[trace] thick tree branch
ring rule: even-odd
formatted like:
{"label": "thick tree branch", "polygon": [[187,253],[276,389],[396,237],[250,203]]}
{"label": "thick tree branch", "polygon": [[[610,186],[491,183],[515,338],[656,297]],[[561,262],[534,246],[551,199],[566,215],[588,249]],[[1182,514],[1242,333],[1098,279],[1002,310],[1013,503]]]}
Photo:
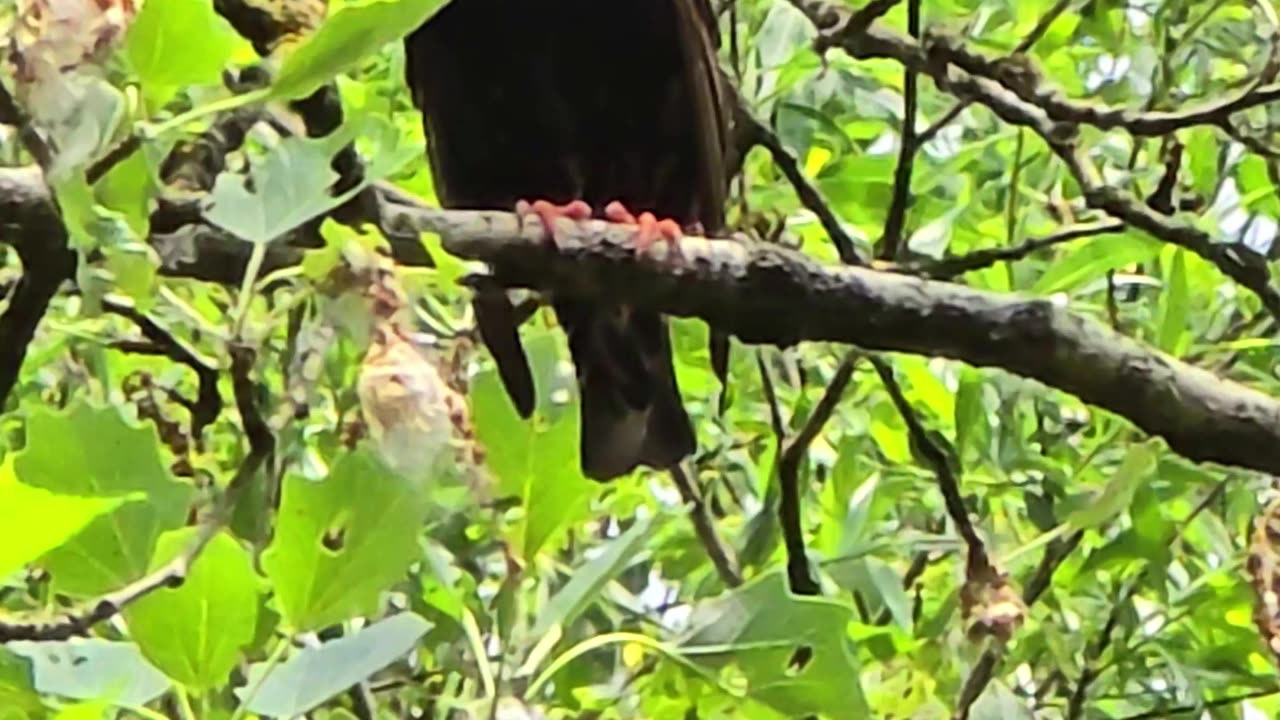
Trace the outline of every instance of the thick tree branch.
{"label": "thick tree branch", "polygon": [[0,179],[0,242],[14,246],[22,262],[23,272],[8,298],[8,306],[0,317],[0,408],[4,404],[17,381],[27,351],[39,324],[63,282],[73,276],[75,261],[74,255],[67,247],[68,236],[61,220],[53,208],[41,171],[37,167],[3,171],[8,183]]}
{"label": "thick tree branch", "polygon": [[[1150,434],[1164,437],[1174,451],[1193,459],[1280,473],[1280,401],[1154,351],[1046,300],[984,292],[946,283],[853,267],[825,267],[793,250],[744,240],[685,239],[683,263],[661,260],[665,244],[637,262],[627,244],[633,229],[593,222],[580,227],[566,221],[559,229],[562,251],[550,251],[537,225],[522,226],[512,213],[438,210],[383,203],[386,224],[408,232],[430,230],[442,234],[448,250],[464,258],[493,263],[500,278],[509,284],[625,302],[677,316],[699,317],[747,342],[787,346],[806,339],[853,343],[863,348],[940,356],[983,367],[998,367],[1042,382],[1125,417]],[[211,229],[197,226],[176,237],[152,238],[161,248],[167,274],[238,283],[250,246]],[[23,223],[47,223],[56,218],[42,184],[30,170],[0,170],[0,229]],[[301,253],[282,240],[274,245],[265,266],[274,269],[298,262]],[[421,249],[392,244],[399,259],[412,264]],[[27,243],[33,235],[5,233],[5,242]]]}
{"label": "thick tree branch", "polygon": [[566,222],[559,227],[560,252],[549,251],[537,227],[520,228],[511,214],[416,211],[416,222],[442,233],[447,249],[461,257],[493,263],[498,278],[508,284],[631,304],[671,315],[699,317],[747,342],[789,345],[805,339],[853,343],[861,347],[947,357],[978,366],[999,367],[1076,395],[1085,401],[1127,417],[1146,432],[1163,437],[1175,451],[1195,460],[1218,462],[1274,472],[1280,469],[1280,404],[1275,399],[1149,349],[1046,300],[990,293],[949,284],[852,267],[823,267],[794,250],[751,242],[687,238],[682,245],[684,261],[650,255],[637,260],[627,245],[631,229],[595,222],[580,228]]}

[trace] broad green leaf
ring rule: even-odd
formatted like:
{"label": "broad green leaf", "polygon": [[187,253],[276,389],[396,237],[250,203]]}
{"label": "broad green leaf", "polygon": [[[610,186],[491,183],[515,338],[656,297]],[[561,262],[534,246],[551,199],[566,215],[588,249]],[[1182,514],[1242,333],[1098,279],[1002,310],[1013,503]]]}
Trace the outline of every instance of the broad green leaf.
{"label": "broad green leaf", "polygon": [[[229,674],[239,661],[241,649],[252,641],[257,618],[258,582],[248,552],[229,534],[219,533],[208,544],[193,564],[181,586],[157,590],[126,609],[124,614],[131,638],[137,642],[145,657],[174,680],[194,690],[212,690],[227,682]],[[160,567],[187,549],[198,531],[193,527],[164,534],[159,540],[152,568]]]}
{"label": "broad green leaf", "polygon": [[261,681],[252,697],[244,698],[244,689],[237,690],[250,711],[273,717],[296,717],[311,710],[330,698],[348,689],[412,650],[420,637],[430,629],[431,623],[411,612],[403,612],[320,646],[305,648],[277,667],[269,670],[263,663],[250,667],[248,687],[253,687]]}
{"label": "broad green leaf", "polygon": [[130,26],[124,46],[124,53],[131,67],[139,76],[144,91],[157,107],[170,100],[177,90],[196,85],[219,83],[224,68],[235,49],[238,37],[223,18],[215,12],[211,0],[147,0]]}
{"label": "broad green leaf", "polygon": [[971,451],[978,453],[980,457],[985,457],[991,431],[986,408],[985,395],[986,382],[984,374],[978,369],[966,367],[960,369],[959,385],[955,394],[954,424],[955,428],[955,445],[962,461],[966,459],[966,454]]}
{"label": "broad green leaf", "polygon": [[98,245],[91,228],[98,218],[92,189],[81,174],[74,173],[66,176],[54,179],[51,185],[65,224],[73,248],[82,252],[88,252]]}
{"label": "broad green leaf", "polygon": [[275,535],[262,558],[262,567],[273,584],[285,623],[295,631],[319,630],[357,615],[375,615],[380,594],[404,576],[410,563],[419,557],[417,534],[424,520],[426,507],[423,495],[377,460],[366,445],[340,456],[326,479],[314,482],[292,473],[286,476]]}
{"label": "broad green leaf", "polygon": [[105,700],[117,705],[128,707],[140,706],[152,701],[168,690],[170,682],[161,672],[147,662],[135,644],[94,638],[78,638],[67,641],[18,641],[7,643],[7,649],[31,661],[35,688],[41,693],[79,700]]}
{"label": "broad green leaf", "polygon": [[[860,485],[849,495],[841,522],[841,532],[837,554],[842,555],[855,552],[869,541],[870,529],[881,519],[880,515],[888,510],[888,501],[876,502],[881,476],[874,474],[864,477]],[[841,462],[845,456],[842,451]]]}
{"label": "broad green leaf", "polygon": [[847,636],[847,627],[855,618],[851,607],[833,600],[791,595],[783,573],[774,570],[735,590],[696,607],[690,621],[692,629],[676,648],[684,657],[717,673],[731,667],[745,679],[747,695],[791,718],[822,712],[832,717],[870,717],[861,685],[857,650]]}
{"label": "broad green leaf", "polygon": [[317,30],[285,59],[272,85],[272,95],[283,100],[309,96],[335,76],[360,62],[388,43],[399,40],[420,26],[450,0],[352,0],[326,18]]}
{"label": "broad green leaf", "polygon": [[150,310],[154,303],[158,287],[158,264],[151,249],[142,243],[131,243],[123,246],[110,248],[105,251],[105,264],[110,273],[117,291],[133,300],[135,308],[141,311]]}
{"label": "broad green leaf", "polygon": [[590,499],[600,491],[600,486],[582,476],[579,463],[579,418],[577,401],[567,402],[573,395],[574,382],[571,370],[561,368],[559,344],[549,330],[525,333],[524,343],[537,389],[537,403],[533,417],[527,422],[516,413],[494,369],[488,369],[478,374],[472,384],[471,399],[477,439],[487,448],[487,466],[498,480],[497,495],[517,497],[524,513],[515,526],[514,549],[527,561],[532,559],[542,547],[573,523],[585,516]]}
{"label": "broad green leaf", "polygon": [[337,206],[343,200],[330,195],[329,188],[338,177],[329,164],[335,144],[328,138],[316,140],[291,136],[279,142],[253,167],[250,179],[239,173],[223,172],[218,176],[206,206],[206,219],[242,239],[255,244],[271,242],[314,217]]}
{"label": "broad green leaf", "polygon": [[23,484],[62,494],[98,498],[118,498],[136,493],[144,495],[147,501],[127,503],[93,520],[78,534],[48,553],[43,562],[53,577],[57,591],[77,596],[96,596],[125,585],[147,573],[157,536],[185,524],[193,489],[174,478],[162,460],[154,428],[128,422],[117,408],[101,408],[78,402],[65,411],[33,410],[27,423],[27,446],[13,458],[13,471]]}
{"label": "broad green leaf", "polygon": [[8,458],[0,467],[0,579],[65,542],[102,514],[113,511],[126,502],[145,498],[139,493],[115,497],[88,497],[56,494],[44,489],[31,487],[18,482],[14,474],[12,458]]}
{"label": "broad green leaf", "polygon": [[44,93],[34,93],[28,99],[27,108],[55,150],[47,175],[52,185],[56,187],[73,178],[83,183],[83,170],[115,144],[118,132],[124,124],[128,111],[126,98],[121,91],[96,73],[63,73],[60,83],[46,87]]}
{"label": "broad green leaf", "polygon": [[1107,522],[1128,508],[1139,485],[1148,480],[1156,467],[1155,440],[1150,440],[1143,442],[1135,442],[1130,446],[1121,462],[1097,497],[1068,516],[1067,523],[1071,528],[1082,529],[1097,527]]}
{"label": "broad green leaf", "polygon": [[811,22],[793,6],[783,3],[770,5],[768,14],[753,40],[761,59],[762,67],[771,68],[784,64],[791,56],[807,47],[815,32]]}

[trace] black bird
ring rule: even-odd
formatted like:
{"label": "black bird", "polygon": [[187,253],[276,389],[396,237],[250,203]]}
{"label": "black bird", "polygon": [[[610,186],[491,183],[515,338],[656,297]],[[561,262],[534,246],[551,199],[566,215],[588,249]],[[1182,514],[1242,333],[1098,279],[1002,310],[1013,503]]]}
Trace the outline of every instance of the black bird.
{"label": "black bird", "polygon": [[[695,227],[710,235],[722,229],[726,185],[726,107],[716,55],[720,35],[708,0],[454,0],[406,38],[407,82],[423,118],[430,163],[441,203],[448,208],[517,210],[538,215],[547,226],[557,216],[631,221],[639,214],[638,248],[660,239],[676,243],[681,229]],[[641,466],[671,467],[695,450],[695,437],[674,377],[668,326],[662,316],[575,297],[552,297],[552,305],[568,339],[581,393],[581,470],[592,479],[609,480]],[[494,356],[509,395],[526,418],[533,410],[532,382],[505,293],[479,292],[474,300],[482,337]]]}

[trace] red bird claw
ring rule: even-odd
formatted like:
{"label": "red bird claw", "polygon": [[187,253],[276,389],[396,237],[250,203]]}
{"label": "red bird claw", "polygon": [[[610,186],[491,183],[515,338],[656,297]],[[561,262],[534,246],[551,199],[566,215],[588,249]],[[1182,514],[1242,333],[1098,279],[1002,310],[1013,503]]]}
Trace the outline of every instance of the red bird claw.
{"label": "red bird claw", "polygon": [[660,241],[666,241],[676,258],[681,256],[679,242],[683,237],[683,232],[679,224],[671,219],[657,219],[652,212],[643,212],[638,218],[619,201],[613,201],[605,209],[605,218],[612,222],[637,226],[638,230],[632,237],[631,241],[637,252],[643,252]]}
{"label": "red bird claw", "polygon": [[542,199],[531,202],[522,199],[516,202],[515,212],[521,220],[530,215],[534,215],[538,218],[546,233],[546,238],[554,243],[556,241],[555,224],[558,219],[564,218],[579,222],[590,220],[593,214],[589,205],[581,200],[575,200],[563,205],[558,205]]}

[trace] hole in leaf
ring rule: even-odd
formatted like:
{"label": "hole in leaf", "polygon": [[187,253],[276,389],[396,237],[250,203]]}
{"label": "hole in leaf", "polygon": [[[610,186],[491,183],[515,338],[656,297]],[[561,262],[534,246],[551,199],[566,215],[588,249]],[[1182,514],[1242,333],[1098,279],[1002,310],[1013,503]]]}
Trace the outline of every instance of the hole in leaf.
{"label": "hole in leaf", "polygon": [[335,528],[331,528],[325,532],[322,538],[322,543],[325,548],[332,552],[339,552],[345,547],[345,528],[339,527]]}
{"label": "hole in leaf", "polygon": [[786,674],[793,677],[802,673],[811,661],[813,656],[813,651],[810,645],[799,645],[793,652],[788,660]]}

